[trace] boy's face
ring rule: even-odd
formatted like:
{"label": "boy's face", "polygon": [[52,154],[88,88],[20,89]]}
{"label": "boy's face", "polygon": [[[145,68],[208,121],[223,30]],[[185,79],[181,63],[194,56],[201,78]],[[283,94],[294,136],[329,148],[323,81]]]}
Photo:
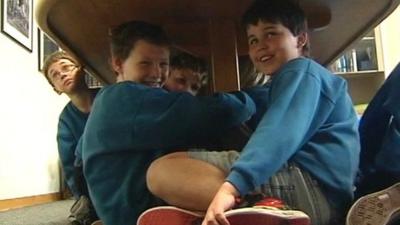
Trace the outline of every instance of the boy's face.
{"label": "boy's face", "polygon": [[168,78],[165,83],[164,87],[170,91],[183,91],[191,93],[193,95],[197,95],[198,92],[201,86],[201,74],[190,69],[177,69],[173,69],[172,68]]}
{"label": "boy's face", "polygon": [[79,82],[84,82],[83,77],[83,73],[81,69],[68,59],[61,59],[51,64],[48,70],[47,75],[49,79],[54,86],[55,90],[59,92],[68,94],[73,93],[80,84]]}
{"label": "boy's face", "polygon": [[268,75],[272,75],[284,64],[291,60],[302,56],[302,50],[307,40],[307,34],[303,33],[297,36],[293,35],[288,28],[287,28],[280,23],[273,23],[265,22],[260,20],[256,25],[249,25],[247,29],[247,33],[249,48],[249,55],[255,67],[261,72]]}
{"label": "boy's face", "polygon": [[161,87],[165,81],[169,70],[169,48],[153,44],[143,40],[140,40],[135,43],[128,57],[124,61],[114,57],[112,61],[114,69],[118,74],[117,82],[124,81],[132,81],[153,87]]}

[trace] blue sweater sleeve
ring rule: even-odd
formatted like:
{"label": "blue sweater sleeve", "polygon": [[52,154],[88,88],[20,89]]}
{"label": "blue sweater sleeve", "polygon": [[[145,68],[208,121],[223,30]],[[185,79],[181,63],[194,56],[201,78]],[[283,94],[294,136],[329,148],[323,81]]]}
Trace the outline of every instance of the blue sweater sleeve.
{"label": "blue sweater sleeve", "polygon": [[[397,162],[400,158],[400,93],[399,89],[400,81],[400,64],[398,64],[389,77],[385,83],[387,87],[388,91],[387,98],[383,103],[383,107],[390,115],[390,119],[387,121],[383,120],[378,122],[384,124],[386,129],[381,133],[382,137],[382,146],[378,147],[379,152],[377,153],[375,161],[377,169],[380,170],[387,171],[398,177],[400,180],[400,163]],[[372,127],[371,129],[376,128]]]}
{"label": "blue sweater sleeve", "polygon": [[194,147],[207,143],[210,138],[223,135],[226,130],[247,120],[255,113],[255,105],[248,95],[242,92],[237,92],[230,94],[216,94],[210,97],[195,97],[187,93],[173,93],[160,89],[150,88],[130,82],[123,82],[108,87],[97,96],[86,128],[87,132],[84,142],[91,141],[83,144],[83,155],[87,154],[85,145],[104,153],[109,151],[122,150],[145,151],[151,149],[166,149],[182,147]]}
{"label": "blue sweater sleeve", "polygon": [[282,167],[300,148],[303,144],[309,132],[309,128],[318,105],[318,99],[320,98],[321,88],[317,78],[310,74],[305,74],[305,70],[284,69],[274,77],[271,86],[271,95],[270,104],[260,123],[245,147],[240,158],[233,166],[232,170],[227,179],[230,182],[235,186],[242,195],[253,189],[263,183]]}
{"label": "blue sweater sleeve", "polygon": [[396,160],[400,154],[400,101],[399,103],[400,93],[398,87],[400,83],[400,64],[398,64],[388,77],[369,104],[361,119],[359,129],[362,147],[360,165],[360,179],[367,177],[377,169],[390,172],[396,172],[400,175],[400,167]]}
{"label": "blue sweater sleeve", "polygon": [[375,161],[377,169],[381,171],[386,171],[396,176],[400,179],[400,166],[399,162],[400,156],[400,125],[398,119],[393,119],[388,127],[382,146],[379,152],[377,153]]}
{"label": "blue sweater sleeve", "polygon": [[81,138],[88,116],[88,114],[82,112],[71,103],[73,102],[69,102],[65,107],[60,115],[58,127],[58,131],[57,138],[59,154],[66,181],[73,194],[76,198],[80,196],[82,190],[79,190],[75,181],[75,171],[74,167],[77,156],[76,154],[77,146],[79,146],[78,142],[80,142]]}
{"label": "blue sweater sleeve", "polygon": [[74,136],[72,131],[67,122],[62,118],[60,118],[58,126],[58,132],[57,137],[58,149],[63,170],[65,179],[67,184],[75,198],[78,198],[80,194],[76,185],[74,177],[74,168],[75,154],[75,150],[77,143],[76,137]]}

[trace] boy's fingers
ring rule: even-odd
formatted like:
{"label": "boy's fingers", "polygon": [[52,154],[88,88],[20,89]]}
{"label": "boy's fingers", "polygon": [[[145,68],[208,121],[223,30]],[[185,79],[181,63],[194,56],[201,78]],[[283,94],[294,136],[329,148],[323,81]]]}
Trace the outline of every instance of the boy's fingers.
{"label": "boy's fingers", "polygon": [[224,213],[218,213],[217,215],[216,213],[216,217],[215,215],[217,221],[219,225],[230,225],[229,222],[225,216]]}
{"label": "boy's fingers", "polygon": [[202,225],[218,225],[217,221],[215,219],[207,218],[207,217],[203,220]]}
{"label": "boy's fingers", "polygon": [[204,219],[202,223],[202,225],[229,225],[229,223],[225,216],[224,217],[224,213],[208,213]]}

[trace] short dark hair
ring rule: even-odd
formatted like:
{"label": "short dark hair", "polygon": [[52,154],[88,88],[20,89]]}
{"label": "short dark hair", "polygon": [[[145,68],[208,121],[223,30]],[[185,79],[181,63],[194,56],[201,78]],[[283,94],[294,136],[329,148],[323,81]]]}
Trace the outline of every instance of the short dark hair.
{"label": "short dark hair", "polygon": [[170,40],[161,26],[156,25],[152,24],[142,21],[130,21],[123,23],[114,28],[110,29],[110,47],[111,53],[113,57],[117,57],[124,60],[128,57],[136,42],[140,40],[144,40],[150,43],[158,45],[163,46],[169,47],[171,44]]}
{"label": "short dark hair", "polygon": [[[287,28],[288,28],[293,35],[296,36],[303,32],[308,32],[307,21],[305,14],[303,10],[297,2],[293,0],[255,0],[252,4],[246,11],[242,17],[242,23],[247,29],[249,25],[256,25],[260,21],[275,23],[280,23]],[[303,54],[308,56],[309,52],[309,43],[305,43],[307,44],[303,47]]]}
{"label": "short dark hair", "polygon": [[176,55],[172,56],[170,63],[170,68],[173,69],[189,69],[199,74],[200,81],[202,86],[204,86],[207,82],[208,77],[207,76],[207,72],[208,72],[207,68],[206,63],[203,59],[184,52],[180,52],[182,53],[177,53]]}
{"label": "short dark hair", "polygon": [[202,73],[206,72],[206,65],[203,59],[200,58],[189,54],[187,53],[178,53],[171,58],[170,65],[171,68],[184,69],[190,69],[196,72]]}
{"label": "short dark hair", "polygon": [[48,76],[49,69],[51,65],[63,59],[64,59],[68,60],[74,64],[79,67],[81,67],[81,64],[74,58],[65,52],[63,51],[56,51],[48,56],[45,60],[42,68],[42,72],[46,78],[49,83],[54,87],[54,85],[51,81]]}

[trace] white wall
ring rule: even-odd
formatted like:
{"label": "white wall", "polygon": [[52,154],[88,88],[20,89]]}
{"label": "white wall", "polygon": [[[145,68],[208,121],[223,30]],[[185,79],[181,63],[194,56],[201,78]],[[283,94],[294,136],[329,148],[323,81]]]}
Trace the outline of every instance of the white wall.
{"label": "white wall", "polygon": [[58,116],[63,107],[67,103],[67,98],[56,94],[43,76],[38,70],[37,28],[34,26],[33,45],[33,52],[29,52],[0,32],[0,102],[1,106],[0,113],[0,200],[45,194],[58,192],[60,183],[58,164],[58,155],[56,141],[56,136]]}
{"label": "white wall", "polygon": [[385,74],[388,75],[400,61],[400,5],[391,15],[382,22],[380,26],[383,54],[383,61]]}

